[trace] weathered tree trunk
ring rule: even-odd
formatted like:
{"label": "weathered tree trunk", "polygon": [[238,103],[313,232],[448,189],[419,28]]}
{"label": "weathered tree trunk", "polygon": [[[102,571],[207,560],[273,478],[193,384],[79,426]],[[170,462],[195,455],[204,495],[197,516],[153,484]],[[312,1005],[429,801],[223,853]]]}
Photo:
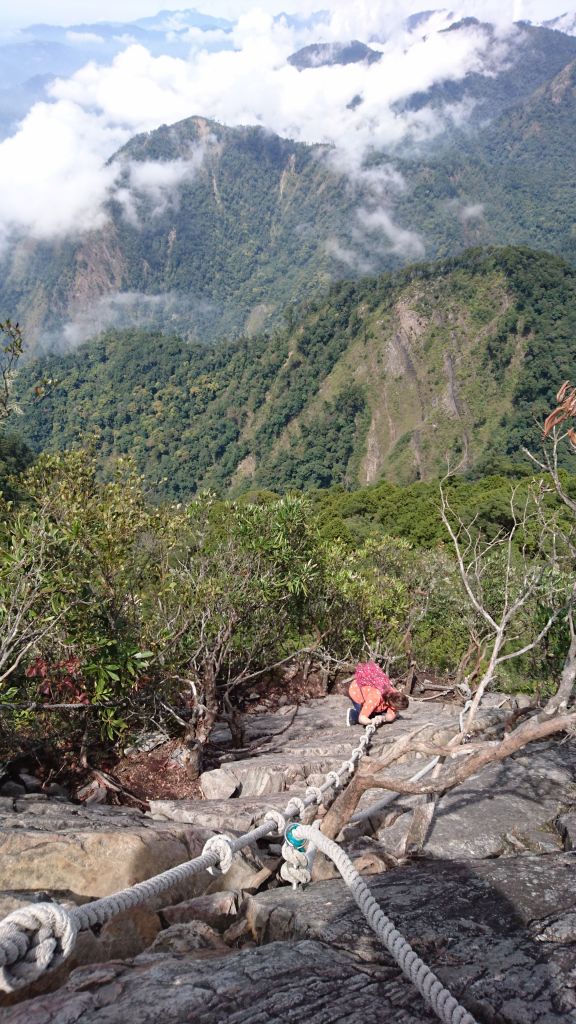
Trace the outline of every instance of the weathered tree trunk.
{"label": "weathered tree trunk", "polygon": [[224,718],[230,728],[232,744],[235,749],[244,747],[246,730],[242,713],[234,706],[231,700],[229,691],[225,691],[223,699],[225,710]]}
{"label": "weathered tree trunk", "polygon": [[576,632],[574,628],[573,614],[571,611],[569,617],[571,639],[561,675],[558,690],[548,702],[546,706],[546,710],[551,711],[566,709],[570,701],[576,681]]}
{"label": "weathered tree trunk", "polygon": [[205,746],[215,723],[218,712],[218,704],[216,688],[216,674],[212,663],[204,664],[202,680],[205,704],[197,709],[197,713],[187,728],[184,738],[184,743],[187,748],[189,756],[187,767],[188,774],[193,781],[198,779],[203,770]]}

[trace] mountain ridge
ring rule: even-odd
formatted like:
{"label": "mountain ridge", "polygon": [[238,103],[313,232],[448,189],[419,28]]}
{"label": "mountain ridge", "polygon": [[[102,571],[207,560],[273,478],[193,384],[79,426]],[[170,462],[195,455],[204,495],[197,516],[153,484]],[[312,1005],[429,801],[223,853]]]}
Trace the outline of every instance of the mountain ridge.
{"label": "mountain ridge", "polygon": [[537,420],[543,420],[561,380],[576,377],[576,361],[572,341],[576,323],[576,271],[559,258],[521,248],[470,250],[461,257],[413,266],[381,277],[332,285],[326,296],[286,309],[285,325],[273,332],[207,347],[162,334],[135,331],[109,332],[65,358],[51,357],[23,369],[18,387],[24,408],[40,377],[61,381],[25,419],[28,440],[36,450],[95,443],[104,473],[112,473],[117,456],[130,453],[157,493],[181,499],[206,486],[234,494],[258,487],[277,491],[341,485],[353,487],[386,478],[399,483],[434,479],[446,469],[446,457],[463,471],[485,471],[505,460],[523,461],[522,446],[538,446]]}

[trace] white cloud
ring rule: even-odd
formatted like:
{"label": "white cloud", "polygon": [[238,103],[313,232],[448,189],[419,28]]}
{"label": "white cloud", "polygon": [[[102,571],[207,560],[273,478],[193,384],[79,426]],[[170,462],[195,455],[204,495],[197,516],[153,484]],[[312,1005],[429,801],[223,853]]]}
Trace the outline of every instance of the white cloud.
{"label": "white cloud", "polygon": [[352,270],[357,273],[364,275],[368,275],[374,272],[375,268],[375,264],[365,254],[358,250],[345,246],[335,237],[330,237],[325,244],[325,251],[348,270]]}
{"label": "white cloud", "polygon": [[477,203],[475,204],[468,204],[463,207],[460,213],[460,218],[464,224],[465,223],[475,220],[483,219],[485,207],[483,203]]}
{"label": "white cloud", "polygon": [[124,140],[124,134],[116,130],[104,115],[85,111],[76,104],[64,101],[55,105],[43,103],[36,104],[15,136],[0,145],[0,221],[4,235],[12,228],[28,231],[36,237],[46,237],[72,230],[81,231],[96,228],[105,221],[102,205],[114,177],[114,171],[104,166],[105,157]]}
{"label": "white cloud", "polygon": [[101,44],[105,43],[105,38],[95,33],[70,30],[66,32],[66,41],[72,45]]}
{"label": "white cloud", "polygon": [[423,241],[417,233],[402,228],[394,223],[389,212],[383,208],[369,210],[361,207],[356,215],[363,231],[357,233],[357,239],[363,243],[367,236],[382,253],[390,252],[403,257],[416,259],[425,255],[425,247]]}
{"label": "white cloud", "polygon": [[113,193],[116,200],[123,206],[125,217],[135,226],[140,225],[139,207],[142,197],[146,200],[144,215],[148,217],[155,217],[163,213],[168,206],[177,200],[177,186],[186,180],[191,180],[202,165],[207,151],[215,141],[208,136],[199,144],[191,147],[187,157],[171,161],[144,161],[120,162],[118,172],[122,179],[121,185],[114,184]]}
{"label": "white cloud", "polygon": [[164,328],[168,325],[181,333],[193,335],[191,324],[197,318],[209,316],[213,308],[208,303],[174,292],[168,292],[152,295],[131,291],[127,292],[115,292],[101,296],[76,312],[73,318],[66,323],[60,331],[45,333],[39,341],[39,347],[47,351],[56,350],[62,353],[68,352],[84,342],[111,328],[120,329],[138,326],[156,326]]}
{"label": "white cloud", "polygon": [[167,31],[167,38],[169,42],[173,42],[176,38],[189,44],[192,52],[201,49],[207,50],[232,46],[233,39],[230,33],[222,29],[204,30],[193,27],[186,27],[185,29],[171,30]]}
{"label": "white cloud", "polygon": [[[318,31],[290,27],[285,18],[275,22],[266,10],[258,7],[240,16],[232,34],[235,49],[213,52],[200,48],[203,39],[192,31],[190,60],[153,56],[140,45],[129,45],[108,67],[91,62],[67,80],[57,80],[50,88],[51,103],[37,104],[22,123],[16,135],[0,145],[0,229],[5,236],[14,227],[39,237],[97,227],[105,220],[105,201],[114,185],[116,168],[105,164],[110,155],[135,134],[197,114],[230,125],[259,124],[284,136],[308,143],[327,142],[335,145],[341,167],[351,174],[362,174],[362,159],[370,149],[392,149],[406,137],[422,141],[437,133],[445,117],[464,118],[468,108],[459,105],[439,114],[426,110],[399,114],[394,104],[442,79],[454,80],[507,59],[511,37],[504,32],[496,44],[478,27],[443,34],[446,14],[435,15],[424,27],[410,34],[398,27],[401,11],[390,3],[361,1],[352,5],[340,1],[331,3],[331,16],[320,35],[327,41],[378,38],[381,62],[317,68],[300,72],[286,61],[298,47],[318,39]],[[392,247],[418,249],[417,241],[399,233],[383,206],[402,182],[391,167],[371,172],[374,205],[362,226],[369,231],[379,217],[379,231]],[[136,167],[131,183],[147,190],[160,206],[187,170],[182,164]],[[128,211],[131,205],[122,193]]]}

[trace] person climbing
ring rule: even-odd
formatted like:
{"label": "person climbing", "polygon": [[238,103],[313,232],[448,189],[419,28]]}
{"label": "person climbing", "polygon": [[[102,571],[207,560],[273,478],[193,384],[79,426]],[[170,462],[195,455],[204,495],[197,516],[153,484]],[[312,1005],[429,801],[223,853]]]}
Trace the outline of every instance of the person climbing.
{"label": "person climbing", "polygon": [[408,709],[409,701],[407,696],[396,689],[392,684],[387,674],[373,661],[357,664],[354,678],[349,688],[349,696],[353,706],[347,710],[347,725],[352,726],[358,724],[365,726],[372,721],[391,722],[396,719],[398,711]]}

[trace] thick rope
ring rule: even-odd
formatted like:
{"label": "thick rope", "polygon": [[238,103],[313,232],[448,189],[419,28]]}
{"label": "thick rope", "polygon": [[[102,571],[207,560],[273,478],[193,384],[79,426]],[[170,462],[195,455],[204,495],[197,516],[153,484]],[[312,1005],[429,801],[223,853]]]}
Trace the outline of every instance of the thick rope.
{"label": "thick rope", "polygon": [[[478,1024],[469,1012],[461,1006],[430,969],[418,956],[409,944],[397,930],[391,920],[387,917],[371,894],[367,886],[344,851],[333,841],[313,827],[298,825],[292,830],[296,841],[304,839],[318,849],[334,863],[370,927],[392,955],[407,978],[411,981],[444,1024]],[[302,857],[307,856],[292,847],[294,853]]]}
{"label": "thick rope", "polygon": [[266,811],[263,823],[252,831],[235,839],[222,835],[213,836],[205,844],[202,855],[112,895],[70,910],[53,903],[38,903],[13,912],[0,923],[0,991],[11,992],[30,984],[46,971],[55,969],[69,957],[74,948],[78,932],[105,923],[117,914],[137,906],[152,902],[166,892],[204,870],[219,873],[229,870],[234,854],[267,836],[284,834],[287,819],[301,817],[307,808],[315,804],[320,805],[329,789],[336,790],[350,780],[376,729],[375,724],[369,724],[348,762],[344,761],[338,771],[329,772],[322,786],[309,788],[304,799],[294,797],[289,800],[283,815],[276,811]]}

